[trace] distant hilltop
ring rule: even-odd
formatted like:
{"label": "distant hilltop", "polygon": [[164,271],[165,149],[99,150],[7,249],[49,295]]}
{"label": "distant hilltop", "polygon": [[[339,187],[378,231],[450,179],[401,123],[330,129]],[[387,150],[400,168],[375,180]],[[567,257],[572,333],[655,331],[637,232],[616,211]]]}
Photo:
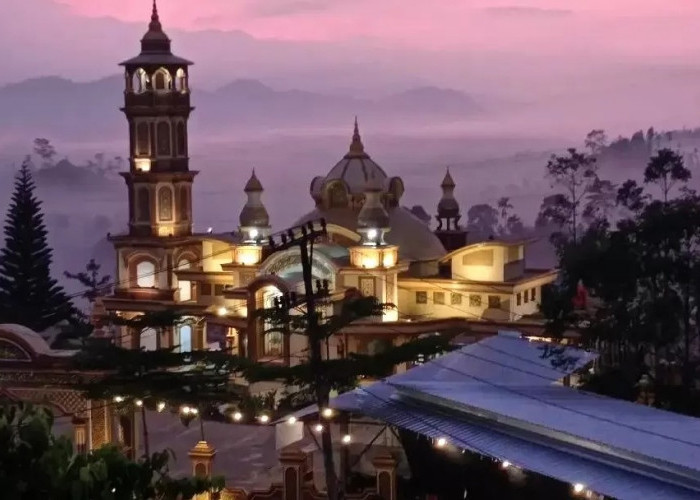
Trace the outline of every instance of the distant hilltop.
{"label": "distant hilltop", "polygon": [[[354,114],[382,125],[416,120],[423,124],[448,120],[467,120],[483,109],[470,95],[460,91],[429,86],[412,88],[374,99],[296,90],[275,90],[256,79],[236,80],[213,91],[198,90],[195,86],[192,97],[195,108],[193,133],[222,133],[248,129],[300,126],[331,126],[346,125]],[[0,87],[0,107],[3,111],[3,119],[0,123],[0,136],[29,134],[33,137],[46,136],[61,140],[100,140],[122,137],[124,122],[118,109],[123,103],[123,76],[113,76],[90,82],[75,82],[59,77],[50,76],[31,79]]]}

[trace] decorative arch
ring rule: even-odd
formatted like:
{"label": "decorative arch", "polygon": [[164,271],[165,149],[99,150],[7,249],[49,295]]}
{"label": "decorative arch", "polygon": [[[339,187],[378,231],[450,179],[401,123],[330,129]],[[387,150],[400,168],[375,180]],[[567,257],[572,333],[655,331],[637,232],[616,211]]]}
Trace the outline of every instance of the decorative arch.
{"label": "decorative arch", "polygon": [[[284,280],[284,276],[288,275],[296,274],[301,272],[301,256],[298,248],[290,248],[290,249],[272,254],[262,265],[259,272],[262,275],[274,275]],[[338,270],[335,264],[327,257],[317,250],[313,252],[312,263],[312,271],[314,278],[321,279],[328,279],[331,289],[334,289],[335,278]]]}
{"label": "decorative arch", "polygon": [[132,283],[136,286],[142,288],[151,288],[156,287],[156,277],[159,270],[157,263],[153,257],[141,255],[132,258],[129,263],[129,267],[132,271],[130,278]]}
{"label": "decorative arch", "polygon": [[328,183],[325,187],[323,193],[324,205],[329,208],[347,208],[349,199],[348,196],[348,189],[345,183],[341,180],[335,180]]}
{"label": "decorative arch", "polygon": [[149,126],[148,122],[142,121],[136,125],[136,156],[148,156],[150,153],[150,133]]}
{"label": "decorative arch", "polygon": [[140,332],[139,339],[139,349],[147,351],[153,351],[157,350],[158,346],[158,331],[153,328],[145,328]]}
{"label": "decorative arch", "polygon": [[160,221],[173,221],[173,194],[172,189],[168,186],[161,186],[158,190],[158,216]]}
{"label": "decorative arch", "polygon": [[402,179],[398,177],[392,177],[389,181],[389,186],[388,191],[390,195],[390,206],[398,206],[400,200],[403,195],[404,191],[404,185]]}
{"label": "decorative arch", "polygon": [[175,89],[179,92],[184,93],[188,91],[187,78],[187,74],[183,68],[178,68],[176,72],[175,79]]}
{"label": "decorative arch", "polygon": [[328,241],[348,247],[358,244],[361,240],[361,235],[354,231],[336,224],[329,223],[326,228],[328,236]]}
{"label": "decorative arch", "polygon": [[157,125],[156,133],[157,145],[157,154],[160,156],[171,156],[171,130],[170,123],[164,121],[160,121]]}
{"label": "decorative arch", "polygon": [[131,86],[130,90],[134,93],[139,94],[146,92],[148,90],[149,78],[147,72],[142,68],[138,68],[131,74]]}
{"label": "decorative arch", "polygon": [[[187,280],[182,280],[178,279],[179,301],[188,301],[192,300],[192,283]],[[187,252],[180,255],[176,261],[176,270],[186,270],[191,268],[194,259],[190,258],[191,253]],[[191,344],[191,328],[190,330],[190,346]]]}
{"label": "decorative arch", "polygon": [[167,69],[160,67],[153,75],[153,89],[157,92],[169,92],[172,88],[172,78],[170,73]]}
{"label": "decorative arch", "polygon": [[139,187],[136,191],[136,220],[142,222],[149,222],[151,219],[151,212],[150,191],[148,187],[142,186],[144,187]]}

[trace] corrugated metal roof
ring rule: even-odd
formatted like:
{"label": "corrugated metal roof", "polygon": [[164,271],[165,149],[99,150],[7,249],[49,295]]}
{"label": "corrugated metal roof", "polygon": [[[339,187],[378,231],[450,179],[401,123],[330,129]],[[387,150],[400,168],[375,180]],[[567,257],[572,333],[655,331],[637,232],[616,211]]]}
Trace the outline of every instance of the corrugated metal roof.
{"label": "corrugated metal roof", "polygon": [[574,484],[579,482],[595,492],[621,499],[665,499],[691,500],[699,498],[700,493],[637,473],[615,467],[547,446],[508,435],[437,412],[425,405],[418,407],[391,398],[392,388],[382,382],[368,388],[360,389],[336,398],[336,405],[339,409],[358,410],[370,417],[434,438],[444,437],[452,445],[501,460],[506,460],[519,467]]}

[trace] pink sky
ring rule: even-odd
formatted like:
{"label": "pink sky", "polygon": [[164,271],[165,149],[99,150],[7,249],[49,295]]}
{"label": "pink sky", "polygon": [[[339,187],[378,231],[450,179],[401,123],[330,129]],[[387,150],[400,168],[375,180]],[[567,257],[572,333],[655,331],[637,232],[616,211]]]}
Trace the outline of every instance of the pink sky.
{"label": "pink sky", "polygon": [[[160,0],[159,9],[167,27],[191,30],[213,29],[246,31],[256,37],[296,40],[339,40],[358,37],[370,37],[388,42],[416,44],[425,48],[481,44],[492,47],[507,47],[524,42],[562,43],[566,45],[576,41],[570,39],[601,36],[612,46],[683,45],[682,37],[691,36],[700,44],[700,1],[694,0],[329,0]],[[77,15],[97,17],[107,16],[126,21],[143,22],[150,7],[150,0],[53,0],[68,5]]]}

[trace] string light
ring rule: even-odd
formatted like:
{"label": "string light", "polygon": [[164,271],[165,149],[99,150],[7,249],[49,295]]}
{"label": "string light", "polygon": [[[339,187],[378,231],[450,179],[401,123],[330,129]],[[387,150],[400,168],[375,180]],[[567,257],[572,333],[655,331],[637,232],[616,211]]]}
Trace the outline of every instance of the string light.
{"label": "string light", "polygon": [[158,412],[162,412],[165,408],[166,407],[166,403],[161,401],[157,405],[157,410]]}
{"label": "string light", "polygon": [[446,438],[442,437],[441,437],[436,440],[436,445],[438,448],[442,448],[446,446],[447,445],[447,441]]}
{"label": "string light", "polygon": [[263,414],[259,416],[259,419],[261,423],[268,423],[270,419],[269,415]]}
{"label": "string light", "polygon": [[322,412],[322,416],[326,418],[331,418],[333,415],[333,410],[330,408],[324,408]]}
{"label": "string light", "polygon": [[583,484],[579,483],[575,483],[573,486],[573,490],[575,494],[579,494],[583,492],[585,488],[585,487]]}
{"label": "string light", "polygon": [[323,431],[323,425],[319,423],[315,425],[314,430],[319,433]]}
{"label": "string light", "polygon": [[291,416],[287,419],[287,423],[291,425],[295,424],[297,422],[297,418],[295,416]]}
{"label": "string light", "polygon": [[233,413],[232,417],[234,421],[238,422],[242,420],[243,416],[241,412],[237,411]]}
{"label": "string light", "polygon": [[347,434],[342,437],[342,443],[344,444],[348,444],[351,442],[351,438],[350,434]]}
{"label": "string light", "polygon": [[512,464],[508,461],[506,460],[502,462],[501,467],[504,469],[506,469],[510,467],[511,465]]}
{"label": "string light", "polygon": [[191,415],[196,416],[198,413],[198,409],[193,407],[185,406],[184,405],[181,409],[181,413],[184,415]]}

